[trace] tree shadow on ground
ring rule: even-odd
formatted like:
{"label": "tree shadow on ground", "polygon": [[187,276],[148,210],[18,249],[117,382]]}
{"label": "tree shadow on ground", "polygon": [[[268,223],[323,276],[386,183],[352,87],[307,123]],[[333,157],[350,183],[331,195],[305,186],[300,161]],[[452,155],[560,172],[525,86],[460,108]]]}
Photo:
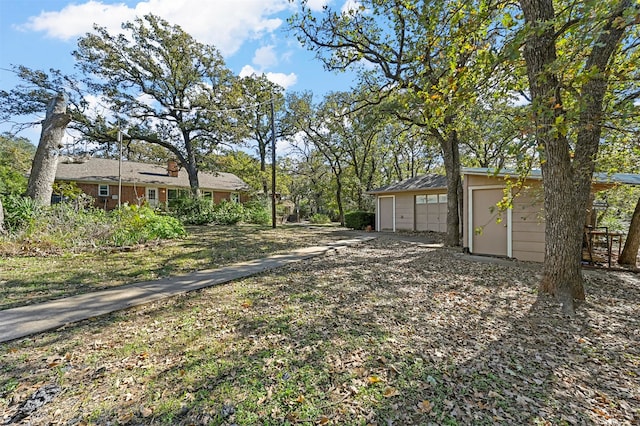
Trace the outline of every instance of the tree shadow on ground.
{"label": "tree shadow on ground", "polygon": [[[85,357],[86,371],[64,377],[68,387],[83,385],[81,390],[69,390],[68,400],[76,400],[75,420],[145,424],[532,424],[631,424],[640,417],[637,380],[640,357],[637,303],[640,293],[637,277],[627,274],[586,273],[588,300],[571,322],[561,316],[555,300],[536,295],[535,267],[477,262],[459,253],[384,238],[237,282],[122,313],[116,320],[108,317],[58,334],[58,340],[40,337],[28,348],[53,348],[60,353],[84,343],[96,347],[90,358]],[[31,419],[35,424],[50,417],[60,406],[55,402]],[[102,404],[80,403],[83,393],[105,399]],[[33,374],[33,363],[21,372]]]}

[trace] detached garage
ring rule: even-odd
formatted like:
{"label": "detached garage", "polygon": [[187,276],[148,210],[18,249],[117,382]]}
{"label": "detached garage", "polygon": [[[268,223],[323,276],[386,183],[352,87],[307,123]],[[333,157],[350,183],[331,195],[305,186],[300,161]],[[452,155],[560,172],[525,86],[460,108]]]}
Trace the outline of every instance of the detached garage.
{"label": "detached garage", "polygon": [[376,196],[376,231],[394,231],[402,230],[413,231],[425,231],[446,232],[447,200],[446,177],[442,175],[431,174],[408,179],[367,192]]}
{"label": "detached garage", "polygon": [[[508,194],[512,201],[512,208],[501,211],[498,206],[505,196],[505,189],[509,180],[509,173],[490,174],[489,169],[479,168],[462,168],[464,196],[463,235],[463,244],[471,253],[516,258],[520,260],[543,262],[544,255],[545,223],[543,213],[543,194],[539,173],[526,180],[523,187]],[[513,180],[517,180],[517,175],[512,172]]]}
{"label": "detached garage", "polygon": [[[508,171],[497,172],[484,168],[462,168],[464,196],[463,203],[463,244],[470,253],[514,258],[525,261],[543,262],[545,251],[545,222],[542,179],[541,170],[533,170],[522,186],[505,192],[505,188],[509,187],[509,181],[515,182],[518,178],[517,173]],[[626,174],[613,174],[595,173],[592,188],[593,193],[621,184],[640,185],[640,175]],[[506,195],[511,197],[512,207],[501,212],[497,205]],[[585,225],[587,217],[585,210]]]}
{"label": "detached garage", "polygon": [[[463,184],[462,227],[463,240],[462,244],[470,253],[519,259],[525,261],[543,262],[545,250],[545,221],[541,170],[533,170],[521,186],[515,184],[518,178],[517,173],[505,170],[498,172],[484,168],[461,168]],[[447,202],[446,176],[432,174],[409,179],[379,188],[369,192],[376,196],[376,231],[425,231],[446,232]],[[619,184],[640,185],[640,175],[595,173],[592,191],[597,192]],[[511,198],[511,208],[501,210],[499,206],[506,195]]]}

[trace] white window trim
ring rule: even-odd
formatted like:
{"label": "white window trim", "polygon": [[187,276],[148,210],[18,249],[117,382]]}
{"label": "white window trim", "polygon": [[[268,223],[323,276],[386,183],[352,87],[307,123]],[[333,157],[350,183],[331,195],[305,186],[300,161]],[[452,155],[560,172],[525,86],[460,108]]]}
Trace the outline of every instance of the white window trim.
{"label": "white window trim", "polygon": [[[108,184],[98,184],[98,196],[101,197],[108,197],[110,194],[110,188]],[[106,188],[106,194],[103,194],[101,190],[102,190],[105,186]]]}
{"label": "white window trim", "polygon": [[[470,252],[473,253],[473,238],[475,231],[473,225],[473,190],[494,189],[504,189],[505,187],[501,185],[485,185],[483,186],[469,186],[468,191],[468,224],[467,228],[468,236],[468,247]],[[513,257],[512,238],[512,209],[508,207],[507,212],[507,257],[511,258]]]}

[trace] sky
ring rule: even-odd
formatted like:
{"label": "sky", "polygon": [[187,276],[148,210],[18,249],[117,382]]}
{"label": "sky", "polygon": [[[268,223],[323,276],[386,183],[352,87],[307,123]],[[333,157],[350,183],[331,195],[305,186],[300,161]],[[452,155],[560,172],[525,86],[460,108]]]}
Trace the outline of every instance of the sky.
{"label": "sky", "polygon": [[[172,24],[176,24],[199,41],[216,47],[221,53],[230,69],[237,75],[263,74],[289,91],[313,91],[316,99],[329,91],[348,90],[354,83],[353,74],[338,74],[324,70],[322,63],[303,47],[287,29],[287,19],[296,9],[296,4],[287,0],[0,0],[0,90],[9,90],[19,83],[10,69],[14,64],[40,70],[57,69],[69,74],[76,73],[71,53],[77,47],[77,39],[93,29],[94,24],[107,28],[110,34],[117,34],[122,23],[150,13],[160,16]],[[309,0],[308,5],[318,11],[327,3],[337,9],[350,7],[355,0]],[[40,129],[32,129],[20,134],[37,144]],[[0,133],[8,130],[9,123],[0,123]]]}

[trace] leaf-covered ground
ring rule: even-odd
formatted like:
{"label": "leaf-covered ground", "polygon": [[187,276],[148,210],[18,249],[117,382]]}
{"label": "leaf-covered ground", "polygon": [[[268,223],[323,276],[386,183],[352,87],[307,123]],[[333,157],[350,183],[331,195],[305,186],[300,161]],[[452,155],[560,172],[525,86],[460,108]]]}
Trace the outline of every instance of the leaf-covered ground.
{"label": "leaf-covered ground", "polygon": [[92,424],[275,425],[290,424],[383,425],[576,424],[631,425],[640,423],[640,281],[638,274],[586,271],[588,299],[573,320],[563,318],[554,299],[536,296],[538,266],[513,262],[481,262],[457,252],[383,236],[373,241],[255,277],[146,306],[0,346],[0,408],[5,420],[13,418],[36,389],[58,389],[51,401],[18,422],[25,424]]}
{"label": "leaf-covered ground", "polygon": [[212,269],[238,262],[260,258],[273,254],[287,252],[302,247],[325,244],[332,241],[351,237],[344,228],[316,226],[310,227],[294,225],[280,226],[276,229],[269,227],[246,224],[233,226],[192,226],[188,228],[189,235],[183,239],[158,241],[144,246],[131,247],[126,250],[100,249],[89,251],[60,253],[56,251],[50,252],[44,249],[11,251],[0,240],[0,309],[6,309],[123,285],[131,283],[190,273],[199,270]]}

